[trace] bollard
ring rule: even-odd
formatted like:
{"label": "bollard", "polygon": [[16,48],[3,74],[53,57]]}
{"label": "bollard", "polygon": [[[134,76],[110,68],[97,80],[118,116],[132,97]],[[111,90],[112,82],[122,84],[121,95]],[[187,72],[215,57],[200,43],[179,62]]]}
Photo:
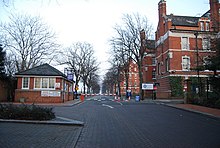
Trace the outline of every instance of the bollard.
{"label": "bollard", "polygon": [[81,94],[80,97],[81,102],[85,101],[84,100],[84,96],[85,98],[84,94]]}

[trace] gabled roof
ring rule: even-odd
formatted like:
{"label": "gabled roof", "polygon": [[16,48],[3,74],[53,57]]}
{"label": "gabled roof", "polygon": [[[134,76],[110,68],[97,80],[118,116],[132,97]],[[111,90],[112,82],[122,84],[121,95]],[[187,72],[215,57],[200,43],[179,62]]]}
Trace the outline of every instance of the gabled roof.
{"label": "gabled roof", "polygon": [[201,16],[201,17],[205,17],[210,18],[210,10],[208,10],[208,11]]}
{"label": "gabled roof", "polygon": [[58,76],[67,77],[64,74],[55,68],[53,67],[48,64],[44,64],[30,69],[28,70],[23,71],[18,73],[15,74],[17,75],[26,75],[41,76]]}
{"label": "gabled roof", "polygon": [[183,16],[169,15],[167,15],[167,18],[170,19],[171,19],[173,27],[174,26],[185,26],[194,27],[198,27],[198,22],[200,18],[200,17]]}

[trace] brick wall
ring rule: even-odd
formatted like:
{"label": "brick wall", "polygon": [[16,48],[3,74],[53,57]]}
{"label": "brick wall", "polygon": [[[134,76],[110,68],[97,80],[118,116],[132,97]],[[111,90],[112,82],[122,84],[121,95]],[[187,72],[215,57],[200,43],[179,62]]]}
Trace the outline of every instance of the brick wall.
{"label": "brick wall", "polygon": [[[66,85],[67,83],[67,88],[66,92],[62,92],[61,90],[63,90],[63,79],[61,78],[56,78],[56,83],[60,83],[60,87],[59,88],[55,88],[55,90],[40,90],[34,89],[34,77],[30,77],[29,82],[29,89],[22,89],[22,77],[18,77],[17,86],[18,87],[15,92],[15,102],[20,102],[20,99],[23,98],[25,99],[25,102],[34,103],[62,103],[63,101],[69,101],[74,99],[73,96],[73,92],[69,92],[70,81],[65,81]],[[41,96],[41,91],[60,91],[60,96]],[[64,100],[63,99],[64,97]]]}
{"label": "brick wall", "polygon": [[7,86],[1,79],[0,82],[0,102],[7,101]]}

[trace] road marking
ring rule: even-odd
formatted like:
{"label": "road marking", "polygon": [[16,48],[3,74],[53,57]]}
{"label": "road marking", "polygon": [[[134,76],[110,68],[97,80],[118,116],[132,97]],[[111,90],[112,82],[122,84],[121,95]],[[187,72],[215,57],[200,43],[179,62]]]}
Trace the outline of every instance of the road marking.
{"label": "road marking", "polygon": [[110,108],[112,109],[115,108],[109,105],[103,104],[102,104],[102,106],[105,106]]}
{"label": "road marking", "polygon": [[116,102],[119,103],[120,105],[124,105],[120,102]]}

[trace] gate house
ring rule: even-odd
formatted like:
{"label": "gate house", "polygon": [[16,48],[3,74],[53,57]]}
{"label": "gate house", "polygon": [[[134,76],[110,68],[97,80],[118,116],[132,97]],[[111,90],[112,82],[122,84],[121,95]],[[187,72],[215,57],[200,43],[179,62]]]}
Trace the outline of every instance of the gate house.
{"label": "gate house", "polygon": [[38,66],[28,70],[22,72],[16,73],[17,83],[17,88],[15,91],[15,102],[19,102],[38,103],[61,103],[66,101],[73,100],[74,95],[73,90],[74,82],[70,80],[68,80],[66,76],[61,72],[48,64],[45,64]]}

